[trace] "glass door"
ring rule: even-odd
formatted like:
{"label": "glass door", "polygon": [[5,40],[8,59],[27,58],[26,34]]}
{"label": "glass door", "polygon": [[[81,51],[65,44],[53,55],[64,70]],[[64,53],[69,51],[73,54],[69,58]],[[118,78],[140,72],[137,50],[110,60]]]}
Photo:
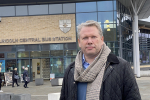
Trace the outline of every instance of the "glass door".
{"label": "glass door", "polygon": [[30,78],[30,70],[29,59],[19,59],[17,62],[18,66],[19,70],[18,68],[19,72],[19,76],[21,76],[21,74],[23,74],[25,68],[27,67],[28,69],[28,75]]}

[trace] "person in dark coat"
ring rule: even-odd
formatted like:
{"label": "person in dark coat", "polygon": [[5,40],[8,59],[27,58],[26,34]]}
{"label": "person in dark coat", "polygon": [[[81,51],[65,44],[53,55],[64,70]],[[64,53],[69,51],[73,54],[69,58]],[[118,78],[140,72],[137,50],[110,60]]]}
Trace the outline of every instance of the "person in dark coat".
{"label": "person in dark coat", "polygon": [[24,88],[29,88],[27,87],[28,81],[27,83],[26,77],[28,77],[28,68],[26,67],[23,73],[23,78],[25,85],[24,83]]}
{"label": "person in dark coat", "polygon": [[122,58],[118,57],[117,57],[113,54],[111,54],[111,51],[108,46],[104,43],[104,39],[102,31],[99,23],[91,20],[84,23],[82,23],[77,27],[78,29],[78,42],[79,46],[81,49],[78,53],[74,62],[69,65],[65,71],[63,82],[61,90],[60,100],[141,100],[141,98],[138,86],[134,75],[130,65],[127,61]]}
{"label": "person in dark coat", "polygon": [[13,80],[12,87],[14,87],[14,83],[16,83],[17,86],[19,86],[17,81],[18,80],[13,77],[16,75],[18,75],[17,70],[17,68],[14,68],[12,76],[12,82]]}

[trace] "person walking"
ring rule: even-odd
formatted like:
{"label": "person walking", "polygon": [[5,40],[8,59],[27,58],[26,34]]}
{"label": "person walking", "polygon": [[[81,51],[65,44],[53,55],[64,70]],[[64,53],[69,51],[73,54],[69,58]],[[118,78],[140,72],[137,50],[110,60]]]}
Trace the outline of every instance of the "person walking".
{"label": "person walking", "polygon": [[[17,81],[19,79],[18,73],[17,73],[17,68],[14,68],[14,70],[13,70],[13,74],[12,74],[12,81],[14,82],[12,83],[12,87],[14,87],[14,83],[16,83],[17,87],[19,86]],[[16,77],[15,77],[16,74]],[[16,78],[16,77],[18,77]]]}
{"label": "person walking", "polygon": [[28,68],[26,67],[23,73],[23,78],[25,85],[24,83],[24,88],[29,88],[27,87],[28,81],[27,82],[28,73]]}
{"label": "person walking", "polygon": [[103,35],[102,30],[99,23],[95,21],[91,20],[81,24],[77,26],[78,30],[78,42],[79,46],[81,49],[78,53],[74,62],[73,62],[66,68],[63,80],[63,82],[61,90],[60,100],[132,100],[141,100],[141,98],[136,80],[130,65],[127,61],[122,58],[118,57],[113,54],[111,54],[111,51],[108,46],[104,43],[104,39]]}

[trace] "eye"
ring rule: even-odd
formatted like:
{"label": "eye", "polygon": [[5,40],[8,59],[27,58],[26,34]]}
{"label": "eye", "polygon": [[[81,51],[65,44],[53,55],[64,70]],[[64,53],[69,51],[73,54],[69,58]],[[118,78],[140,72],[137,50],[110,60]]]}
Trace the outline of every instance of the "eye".
{"label": "eye", "polygon": [[97,38],[95,37],[97,36],[92,36],[93,39]]}
{"label": "eye", "polygon": [[83,40],[89,39],[88,38],[88,37],[84,37]]}

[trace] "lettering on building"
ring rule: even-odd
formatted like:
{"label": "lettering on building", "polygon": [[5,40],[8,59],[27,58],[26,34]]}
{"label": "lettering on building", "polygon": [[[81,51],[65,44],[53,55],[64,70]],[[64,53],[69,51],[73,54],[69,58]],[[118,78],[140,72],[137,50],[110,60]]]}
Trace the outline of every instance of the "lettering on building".
{"label": "lettering on building", "polygon": [[57,41],[61,42],[64,41],[68,41],[72,40],[72,39],[71,35],[70,37],[51,37],[43,38],[45,37],[41,38],[27,38],[13,39],[2,39],[1,38],[0,43],[13,43],[11,44],[16,43],[26,43],[31,42],[29,43],[33,42],[36,43],[34,42],[39,42],[37,43],[42,42],[40,43],[45,42]]}

